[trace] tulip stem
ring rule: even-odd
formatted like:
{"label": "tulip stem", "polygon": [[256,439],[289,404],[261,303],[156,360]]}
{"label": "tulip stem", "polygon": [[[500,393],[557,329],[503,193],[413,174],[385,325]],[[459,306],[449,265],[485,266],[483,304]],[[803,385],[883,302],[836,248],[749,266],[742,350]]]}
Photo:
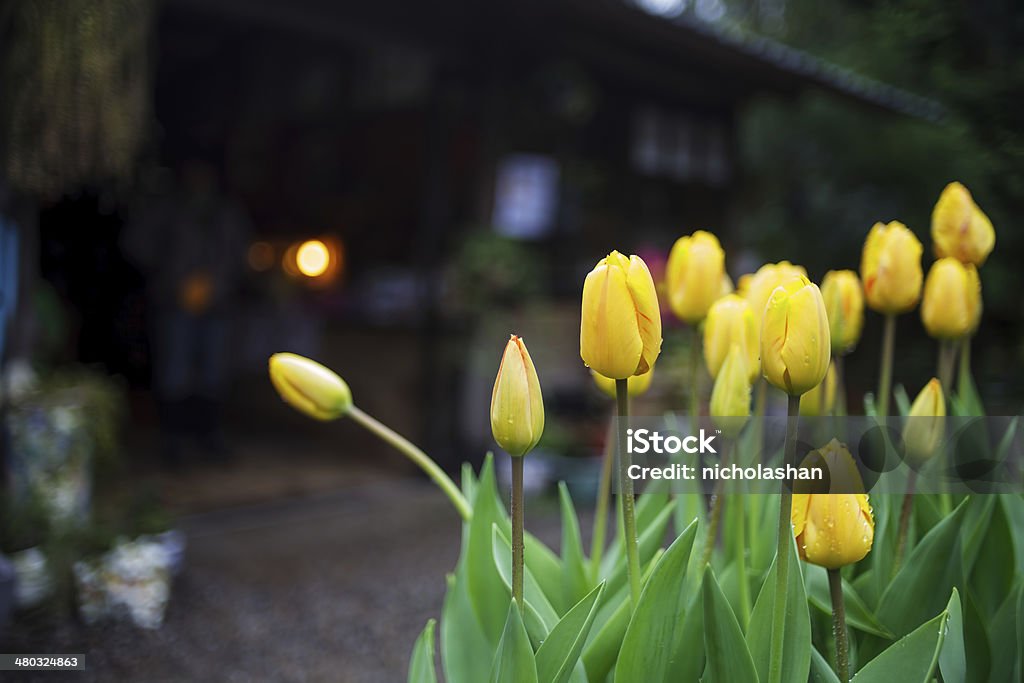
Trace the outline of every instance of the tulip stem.
{"label": "tulip stem", "polygon": [[[774,595],[769,674],[768,683],[781,683],[785,633],[790,547],[792,536],[792,494],[788,482],[784,482],[781,494],[778,530],[776,566],[776,582]],[[800,396],[789,395],[788,400],[788,410],[787,429],[784,453],[784,466],[792,464],[795,459],[796,444],[798,428]]]}
{"label": "tulip stem", "polygon": [[635,515],[635,506],[633,480],[627,475],[632,459],[627,447],[627,436],[629,405],[627,379],[616,379],[616,395],[618,419],[617,432],[620,492],[624,537],[627,560],[627,566],[633,610],[637,606],[640,596],[641,584]]}
{"label": "tulip stem", "polygon": [[699,414],[700,410],[699,399],[699,374],[701,357],[701,338],[698,327],[695,323],[691,328],[691,343],[689,364],[690,366],[690,381],[689,404],[691,423],[691,428],[695,433],[699,426]]}
{"label": "tulip stem", "polygon": [[944,392],[951,393],[953,372],[955,362],[956,348],[952,342],[945,340],[939,340],[938,366],[937,371]]}
{"label": "tulip stem", "polygon": [[876,416],[881,419],[883,423],[887,421],[889,410],[889,403],[891,390],[896,318],[894,314],[886,314],[884,326],[881,364],[878,394],[876,398]]}
{"label": "tulip stem", "polygon": [[522,609],[523,601],[524,539],[523,463],[524,457],[511,457],[512,475],[511,507],[512,527],[512,595],[518,606]]}
{"label": "tulip stem", "polygon": [[844,370],[844,356],[840,354],[833,355],[833,363],[835,371],[836,381],[836,399],[834,409],[834,414],[841,417],[846,416],[847,412],[846,390]]}
{"label": "tulip stem", "polygon": [[[960,359],[957,386],[958,395],[964,396],[966,386],[970,380],[971,374],[970,366],[971,352],[971,339],[969,336],[962,339],[960,346]],[[944,384],[944,388],[948,389]]]}
{"label": "tulip stem", "polygon": [[906,547],[909,528],[909,523],[911,514],[917,475],[916,471],[911,470],[907,482],[907,489],[903,499],[899,521],[897,543],[892,572],[893,577],[897,574],[902,562]]}
{"label": "tulip stem", "polygon": [[[723,498],[724,480],[720,479],[716,481],[712,494],[708,526],[700,567],[703,568],[709,564],[717,539],[717,534],[723,507]],[[732,449],[727,445],[722,456],[721,465],[723,469],[728,466]]]}
{"label": "tulip stem", "polygon": [[616,439],[614,415],[614,410],[605,442],[595,511],[590,558],[591,566],[591,578],[596,586],[606,540],[609,502],[610,496],[612,469],[614,461]]}
{"label": "tulip stem", "polygon": [[848,641],[841,573],[839,569],[829,569],[828,573],[831,597],[833,621],[833,632],[836,649],[836,660],[839,679],[843,683],[849,683]]}
{"label": "tulip stem", "polygon": [[440,467],[424,452],[404,437],[353,405],[347,414],[351,418],[403,454],[421,468],[441,489],[448,497],[464,521],[469,521],[472,517],[472,510],[470,505],[456,485]]}

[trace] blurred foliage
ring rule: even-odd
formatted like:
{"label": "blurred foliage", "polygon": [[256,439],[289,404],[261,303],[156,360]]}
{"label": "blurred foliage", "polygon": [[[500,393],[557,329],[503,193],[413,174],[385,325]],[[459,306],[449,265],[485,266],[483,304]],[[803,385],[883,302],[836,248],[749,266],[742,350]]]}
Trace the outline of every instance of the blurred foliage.
{"label": "blurred foliage", "polygon": [[542,269],[528,245],[485,229],[473,231],[464,241],[455,259],[451,276],[454,295],[460,308],[475,314],[485,313],[496,307],[515,307],[537,298],[543,291],[544,282]]}
{"label": "blurred foliage", "polygon": [[85,183],[123,180],[130,175],[146,137],[150,106],[150,52],[154,10],[152,0],[25,0],[0,5],[0,82],[15,84],[0,100],[0,143],[5,165],[2,170],[16,188],[50,200]]}

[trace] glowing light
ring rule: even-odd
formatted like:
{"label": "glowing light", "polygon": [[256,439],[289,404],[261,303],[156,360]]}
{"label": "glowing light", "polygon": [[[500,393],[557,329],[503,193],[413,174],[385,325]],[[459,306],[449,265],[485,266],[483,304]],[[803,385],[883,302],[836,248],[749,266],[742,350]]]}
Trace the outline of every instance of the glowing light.
{"label": "glowing light", "polygon": [[251,269],[258,272],[263,272],[268,270],[273,267],[275,258],[274,253],[274,248],[268,242],[262,241],[258,241],[251,244],[247,253],[247,260]]}
{"label": "glowing light", "polygon": [[300,273],[311,278],[323,275],[329,268],[331,261],[330,251],[325,243],[319,240],[308,240],[298,247],[295,258],[296,265]]}

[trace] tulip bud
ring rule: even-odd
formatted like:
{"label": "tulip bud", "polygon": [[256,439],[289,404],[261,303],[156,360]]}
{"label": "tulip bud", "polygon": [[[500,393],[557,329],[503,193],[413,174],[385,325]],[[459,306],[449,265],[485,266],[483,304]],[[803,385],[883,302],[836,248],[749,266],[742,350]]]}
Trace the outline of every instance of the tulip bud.
{"label": "tulip bud", "polygon": [[994,247],[995,239],[994,229],[990,220],[974,201],[969,191],[960,182],[954,182],[947,185],[933,209],[931,231],[937,258],[952,257],[962,262],[981,266]]}
{"label": "tulip bud", "polygon": [[926,385],[912,403],[903,431],[903,438],[908,459],[913,464],[919,464],[931,458],[940,446],[944,433],[946,408],[942,385],[938,379],[933,378]]}
{"label": "tulip bud", "polygon": [[740,278],[740,293],[749,303],[759,327],[764,316],[765,307],[774,289],[784,282],[798,276],[806,276],[806,271],[802,266],[794,265],[787,261],[765,264],[754,273],[745,275]]}
{"label": "tulip bud", "polygon": [[863,247],[860,271],[867,303],[873,310],[885,314],[896,314],[909,311],[916,305],[920,297],[923,277],[921,265],[922,246],[916,236],[900,222],[894,221],[888,224],[876,223],[870,231]]}
{"label": "tulip bud", "polygon": [[860,337],[863,325],[863,294],[859,278],[855,272],[850,270],[827,271],[822,283],[821,290],[828,316],[833,352],[837,354],[844,354],[853,349]]}
{"label": "tulip bud", "polygon": [[791,520],[800,558],[805,561],[830,569],[836,569],[863,559],[873,546],[874,523],[868,495],[857,491],[863,491],[863,484],[851,455],[844,445],[834,439],[823,448],[809,454],[802,465],[827,468],[831,490],[841,490],[845,493],[793,493]]}
{"label": "tulip bud", "polygon": [[535,447],[541,437],[544,427],[544,406],[538,377],[531,358],[522,339],[512,334],[505,348],[493,388],[490,413],[492,433],[496,442],[512,456],[523,456]]}
{"label": "tulip bud", "polygon": [[679,238],[671,249],[666,268],[666,279],[670,306],[677,317],[688,323],[697,323],[704,319],[712,303],[722,295],[725,256],[717,238],[710,232],[699,230],[690,235]]}
{"label": "tulip bud", "polygon": [[834,363],[830,363],[824,380],[814,388],[801,396],[799,409],[800,415],[811,417],[826,415],[830,415],[834,407],[837,389],[837,379]]}
{"label": "tulip bud", "polygon": [[734,343],[740,347],[749,375],[749,382],[753,383],[760,374],[760,332],[757,320],[750,306],[745,299],[735,294],[729,294],[716,301],[709,310],[704,326],[704,356],[710,375],[715,379]]}
{"label": "tulip bud", "polygon": [[729,436],[736,436],[742,428],[750,414],[751,387],[745,354],[739,344],[733,344],[715,380],[710,402],[710,412],[714,425]]}
{"label": "tulip bud", "polygon": [[825,378],[831,356],[830,335],[827,316],[820,290],[804,276],[796,276],[776,288],[767,302],[760,338],[762,367],[765,378],[772,384],[793,396],[799,396],[814,388]]}
{"label": "tulip bud", "polygon": [[[637,375],[627,378],[627,385],[628,395],[632,397],[638,396],[644,394],[650,387],[653,377],[653,367],[652,370],[642,375]],[[610,379],[601,375],[593,370],[589,370],[595,383],[599,390],[611,398],[616,399],[616,389],[615,380]]]}
{"label": "tulip bud", "polygon": [[641,258],[634,255],[628,258],[614,250],[588,274],[583,287],[580,351],[584,363],[599,374],[612,379],[621,379],[648,373],[659,355],[662,341],[662,325],[656,290],[648,268]]}
{"label": "tulip bud", "polygon": [[269,358],[269,370],[271,381],[283,400],[312,418],[325,421],[333,420],[343,416],[350,410],[353,404],[351,392],[347,384],[336,374],[326,367],[310,359],[291,353],[276,353]]}
{"label": "tulip bud", "polygon": [[951,256],[935,261],[928,274],[925,283],[921,309],[922,322],[930,336],[940,339],[957,339],[974,332],[980,320],[982,304],[980,279],[974,264],[964,264]]}

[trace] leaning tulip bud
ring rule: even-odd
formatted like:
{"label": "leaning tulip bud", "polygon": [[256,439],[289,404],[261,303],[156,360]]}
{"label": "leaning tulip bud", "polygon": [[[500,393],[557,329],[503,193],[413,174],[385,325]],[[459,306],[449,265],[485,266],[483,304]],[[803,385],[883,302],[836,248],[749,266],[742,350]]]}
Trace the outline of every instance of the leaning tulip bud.
{"label": "leaning tulip bud", "polygon": [[628,258],[614,250],[588,274],[583,287],[580,351],[584,363],[599,374],[612,379],[625,379],[631,376],[646,374],[652,367],[660,352],[662,340],[661,317],[654,283],[645,262],[639,257],[634,255]]}
{"label": "leaning tulip bud", "polygon": [[[637,375],[627,378],[627,385],[628,395],[632,397],[638,396],[644,394],[650,387],[653,377],[653,367],[652,370],[642,375]],[[590,371],[597,388],[612,399],[616,398],[616,391],[615,380],[603,376],[593,370]]]}
{"label": "leaning tulip bud", "polygon": [[980,318],[981,308],[981,286],[976,267],[970,263],[964,264],[951,256],[935,261],[928,274],[925,283],[921,309],[922,322],[930,336],[940,339],[958,339],[975,331]]}
{"label": "leaning tulip bud", "polygon": [[767,303],[760,337],[762,367],[765,378],[772,384],[793,396],[800,396],[820,384],[825,377],[831,357],[830,335],[827,316],[820,290],[804,276],[795,276],[775,289]]}
{"label": "leaning tulip bud", "polygon": [[801,466],[827,467],[831,491],[838,489],[844,493],[793,493],[791,520],[800,558],[805,561],[830,569],[836,569],[863,559],[873,546],[874,522],[868,496],[863,492],[863,484],[851,455],[844,445],[834,439],[823,448],[811,453]]}
{"label": "leaning tulip bud", "polygon": [[933,210],[931,231],[937,258],[953,257],[963,262],[981,266],[994,247],[995,239],[994,229],[990,220],[974,201],[969,191],[959,181],[947,184]]}
{"label": "leaning tulip bud", "polygon": [[704,356],[711,378],[717,377],[730,350],[734,344],[739,346],[746,362],[750,383],[754,382],[760,374],[760,345],[758,321],[746,300],[736,294],[729,294],[716,301],[709,310],[704,326]]}
{"label": "leaning tulip bud", "polygon": [[837,385],[837,378],[834,363],[830,363],[824,380],[814,388],[801,396],[799,409],[800,415],[810,417],[826,415],[830,415],[835,404]]}
{"label": "leaning tulip bud", "polygon": [[333,420],[343,416],[350,410],[353,404],[351,392],[347,384],[336,374],[326,367],[310,359],[291,353],[276,353],[269,358],[269,370],[271,381],[281,397],[295,408],[313,418],[325,421]]}
{"label": "leaning tulip bud", "polygon": [[918,464],[930,459],[940,446],[944,433],[946,409],[942,385],[938,379],[932,378],[913,401],[902,433],[908,459],[911,463]]}
{"label": "leaning tulip bud", "polygon": [[922,246],[916,236],[902,223],[894,221],[887,224],[877,223],[872,227],[864,244],[860,269],[867,303],[873,310],[885,314],[895,314],[907,312],[916,305],[920,297],[923,277],[921,265]]}
{"label": "leaning tulip bud", "polygon": [[849,352],[859,340],[863,325],[863,294],[859,278],[853,270],[828,271],[822,282],[821,289],[829,321],[833,353],[842,354]]}
{"label": "leaning tulip bud", "polygon": [[765,264],[754,273],[746,275],[740,278],[740,293],[749,303],[759,326],[764,316],[765,307],[772,293],[780,284],[797,276],[807,276],[806,270],[802,266],[794,265],[787,261]]}
{"label": "leaning tulip bud", "polygon": [[751,386],[745,353],[739,344],[733,344],[715,380],[710,402],[710,413],[715,426],[730,436],[735,436],[742,428],[750,414]]}
{"label": "leaning tulip bud", "polygon": [[505,348],[493,388],[490,413],[492,433],[496,442],[512,456],[522,456],[531,451],[540,439],[544,428],[544,406],[538,377],[531,358],[522,339],[512,334]]}
{"label": "leaning tulip bud", "polygon": [[688,323],[697,323],[704,319],[712,303],[721,296],[723,287],[724,265],[724,253],[717,238],[710,232],[699,230],[690,235],[679,238],[671,249],[666,266],[666,281],[670,306],[677,317]]}

